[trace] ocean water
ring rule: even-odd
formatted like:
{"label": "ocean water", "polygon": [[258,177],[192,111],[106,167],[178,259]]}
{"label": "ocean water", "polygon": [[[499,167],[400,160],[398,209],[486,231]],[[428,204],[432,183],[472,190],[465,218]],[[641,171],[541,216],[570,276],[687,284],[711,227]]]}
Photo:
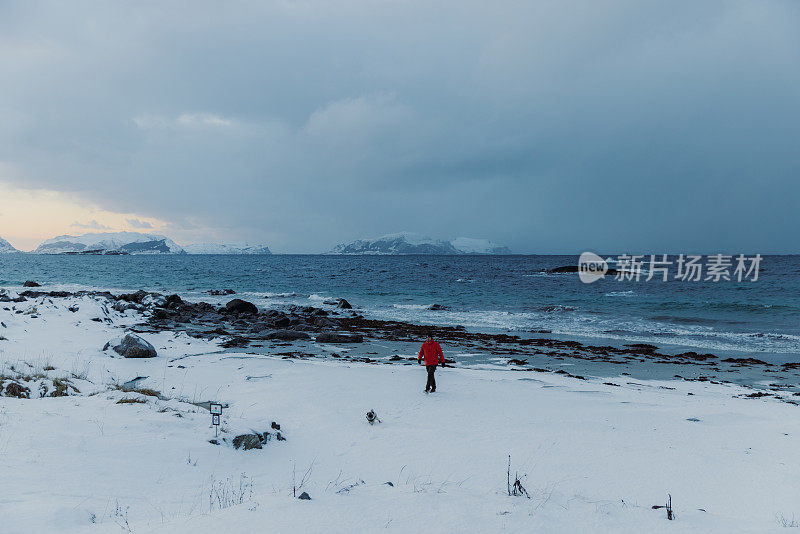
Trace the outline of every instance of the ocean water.
{"label": "ocean water", "polygon": [[[69,289],[152,290],[212,301],[206,290],[231,288],[244,298],[261,299],[258,305],[317,304],[326,298],[344,297],[368,316],[429,324],[458,325],[481,331],[509,331],[522,334],[548,329],[553,335],[605,343],[641,342],[686,347],[696,351],[750,353],[763,358],[786,361],[800,356],[800,256],[765,256],[756,282],[617,281],[610,277],[591,284],[581,283],[576,274],[545,274],[542,270],[564,265],[577,265],[576,256],[350,256],[310,255],[222,256],[206,255],[60,256],[0,255],[0,287],[19,289],[24,280],[34,280],[51,287]],[[432,303],[449,307],[441,311],[427,310]]]}

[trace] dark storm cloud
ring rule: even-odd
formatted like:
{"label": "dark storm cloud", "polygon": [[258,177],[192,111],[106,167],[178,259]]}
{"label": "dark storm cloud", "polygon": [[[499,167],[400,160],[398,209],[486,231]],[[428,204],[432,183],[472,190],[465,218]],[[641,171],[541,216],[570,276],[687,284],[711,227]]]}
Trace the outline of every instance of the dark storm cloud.
{"label": "dark storm cloud", "polygon": [[321,2],[61,3],[5,2],[0,10],[0,162],[15,171],[2,179],[79,194],[109,209],[168,221],[176,239],[210,233],[223,239],[264,240],[278,251],[320,251],[339,241],[408,229],[438,237],[483,236],[525,252],[573,252],[587,249],[621,251],[799,251],[793,230],[800,222],[800,158],[797,144],[800,109],[800,7],[794,2],[450,2]]}

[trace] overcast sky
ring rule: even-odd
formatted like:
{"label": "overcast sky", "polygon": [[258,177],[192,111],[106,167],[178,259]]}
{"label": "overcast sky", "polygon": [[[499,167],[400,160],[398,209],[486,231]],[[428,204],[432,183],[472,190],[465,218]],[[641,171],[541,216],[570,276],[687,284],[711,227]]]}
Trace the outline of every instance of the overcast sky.
{"label": "overcast sky", "polygon": [[[461,236],[488,238],[522,252],[638,251],[655,252],[800,252],[800,3],[794,1],[610,2],[330,1],[52,2],[0,0],[0,191],[7,190],[8,210],[0,198],[0,236],[28,245],[49,235],[115,229],[157,230],[184,244],[199,241],[256,241],[282,252],[322,252],[338,242],[404,230],[445,238]],[[41,220],[37,233],[29,229],[31,213]]]}

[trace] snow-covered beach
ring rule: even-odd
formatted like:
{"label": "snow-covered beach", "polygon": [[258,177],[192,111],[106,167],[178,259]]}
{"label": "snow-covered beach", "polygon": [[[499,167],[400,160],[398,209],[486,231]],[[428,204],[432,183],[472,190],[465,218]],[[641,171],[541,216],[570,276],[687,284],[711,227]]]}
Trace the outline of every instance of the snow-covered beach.
{"label": "snow-covered beach", "polygon": [[[310,357],[286,357],[288,349],[249,351],[221,348],[224,337],[198,338],[168,330],[139,333],[158,350],[156,358],[128,359],[102,348],[110,340],[141,326],[148,311],[119,311],[98,295],[39,296],[0,304],[0,355],[5,388],[12,381],[30,389],[29,398],[0,397],[0,456],[5,492],[0,493],[2,532],[207,532],[251,530],[322,532],[378,531],[479,532],[530,529],[552,532],[766,532],[794,524],[800,487],[798,407],[773,397],[749,398],[754,390],[730,384],[675,380],[641,380],[622,375],[583,379],[543,372],[453,367],[438,372],[439,392],[424,396],[424,370],[417,366],[393,364],[376,343],[374,363]],[[271,434],[262,449],[235,450],[231,438],[254,431]],[[215,446],[208,401],[223,402],[221,442]],[[509,454],[512,480],[517,473],[531,498],[506,494]],[[68,379],[67,396],[39,398],[44,383],[52,394],[54,379]],[[671,493],[676,520],[668,521],[663,507]],[[373,408],[382,422],[370,426],[364,415]],[[295,498],[306,491],[311,501]]]}

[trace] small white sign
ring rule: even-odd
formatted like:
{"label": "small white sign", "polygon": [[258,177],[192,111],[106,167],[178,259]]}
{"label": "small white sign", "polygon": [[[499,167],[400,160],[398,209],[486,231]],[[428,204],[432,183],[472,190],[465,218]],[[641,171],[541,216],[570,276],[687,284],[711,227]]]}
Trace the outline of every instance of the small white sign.
{"label": "small white sign", "polygon": [[222,405],[217,403],[211,403],[209,409],[210,409],[210,413],[214,415],[220,415],[222,412]]}
{"label": "small white sign", "polygon": [[218,414],[213,414],[212,417],[212,425],[219,426],[220,424],[220,415]]}

